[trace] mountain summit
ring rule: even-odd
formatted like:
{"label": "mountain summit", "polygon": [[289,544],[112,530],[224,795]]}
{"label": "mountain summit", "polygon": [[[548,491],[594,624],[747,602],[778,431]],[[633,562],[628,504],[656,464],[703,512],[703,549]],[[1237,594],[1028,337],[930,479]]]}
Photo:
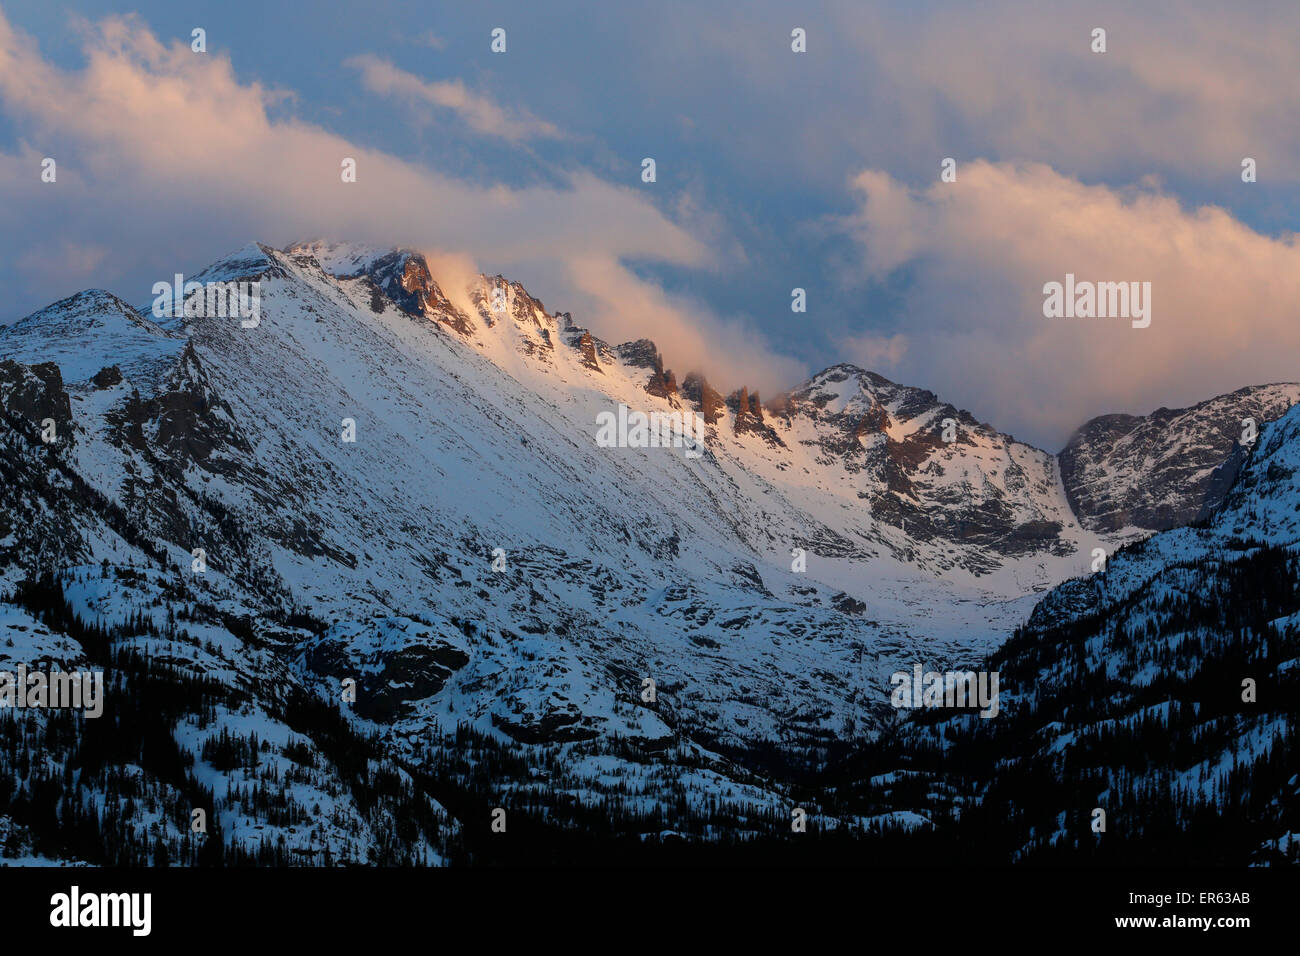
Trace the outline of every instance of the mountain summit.
{"label": "mountain summit", "polygon": [[[162,322],[100,290],[73,296],[0,331],[0,406],[5,444],[0,579],[26,597],[5,612],[28,623],[38,602],[147,650],[229,690],[229,726],[255,719],[282,736],[305,700],[338,704],[342,682],[356,682],[350,718],[375,732],[388,757],[417,772],[453,747],[533,746],[587,800],[621,793],[608,767],[636,778],[652,815],[676,806],[676,784],[628,756],[633,746],[697,767],[689,800],[771,803],[780,787],[756,775],[772,758],[815,762],[835,741],[873,734],[894,721],[887,675],[921,660],[937,666],[974,662],[1024,621],[1041,592],[1089,571],[1096,555],[1218,506],[1249,451],[1230,440],[1243,417],[1274,418],[1300,397],[1294,384],[1245,389],[1181,412],[1094,420],[1057,456],[1015,440],[933,395],[849,365],[833,366],[772,401],[680,374],[650,340],[610,345],[501,276],[478,276],[467,289],[445,288],[419,252],[314,241],[279,250],[253,243],[193,279],[260,283],[260,322],[199,315]],[[618,412],[704,417],[706,441],[698,458],[671,447],[599,447],[598,421]],[[29,652],[75,662],[74,640],[26,630]],[[324,811],[293,838],[299,848],[334,839]],[[176,743],[206,761],[202,734],[176,716]],[[144,619],[166,631],[166,641],[138,636]],[[318,757],[316,786],[334,786]]]}

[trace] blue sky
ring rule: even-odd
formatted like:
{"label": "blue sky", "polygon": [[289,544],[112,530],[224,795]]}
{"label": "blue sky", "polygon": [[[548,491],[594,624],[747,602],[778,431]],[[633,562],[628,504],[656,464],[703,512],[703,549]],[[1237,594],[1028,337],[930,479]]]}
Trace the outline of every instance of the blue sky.
{"label": "blue sky", "polygon": [[[1185,4],[989,4],[715,3],[610,4],[548,3],[0,3],[0,195],[8,212],[0,269],[4,322],[90,285],[141,303],[160,276],[193,271],[252,238],[277,243],[334,232],[435,250],[452,264],[517,277],[540,298],[615,342],[647,334],[680,373],[698,365],[728,389],[744,383],[770,391],[841,360],[932,390],[1018,436],[1055,450],[1087,415],[1189,403],[1246,384],[1295,377],[1296,247],[1292,236],[1300,178],[1295,5],[1259,4],[1248,24],[1231,5]],[[1140,332],[1118,323],[1051,327],[1041,313],[1041,285],[1068,272],[1100,280],[1153,281],[1154,323]],[[335,151],[361,151],[365,201],[332,208]],[[158,53],[171,47],[187,54],[193,27],[207,30],[207,63]],[[59,157],[60,183],[40,192],[32,159]],[[162,140],[210,135],[218,163]],[[957,158],[958,182],[939,184],[939,162]],[[807,289],[808,312],[790,312],[791,288]],[[1239,162],[1255,157],[1260,181],[1242,183]],[[658,182],[641,183],[640,160],[655,157]],[[507,29],[507,53],[490,52],[490,31]],[[791,52],[791,28],[807,30],[807,53]],[[1107,29],[1106,53],[1089,50],[1095,26]],[[320,174],[300,195],[285,187]],[[169,118],[167,90],[183,90]],[[87,69],[97,49],[104,73]]]}

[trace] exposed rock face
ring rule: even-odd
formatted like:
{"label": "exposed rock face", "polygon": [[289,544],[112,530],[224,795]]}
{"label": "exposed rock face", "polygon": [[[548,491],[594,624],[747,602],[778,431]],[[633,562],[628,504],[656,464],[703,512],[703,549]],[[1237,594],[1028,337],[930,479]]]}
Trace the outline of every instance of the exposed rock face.
{"label": "exposed rock face", "polygon": [[674,373],[670,370],[665,371],[662,367],[662,361],[645,389],[649,394],[668,399],[676,405],[677,390],[678,386]]}
{"label": "exposed rock face", "polygon": [[754,405],[751,401],[747,387],[743,386],[731,394],[726,401],[727,406],[735,415],[734,427],[737,432],[752,430],[749,423],[762,424],[761,408],[755,413]]}
{"label": "exposed rock face", "polygon": [[622,362],[627,365],[640,368],[655,368],[662,365],[657,347],[651,339],[641,339],[633,342],[624,343],[615,347],[615,351]]}
{"label": "exposed rock face", "polygon": [[575,706],[568,713],[557,709],[540,716],[526,712],[520,712],[515,719],[499,713],[492,713],[492,725],[517,742],[526,744],[561,743],[596,739],[600,731],[584,718]]}
{"label": "exposed rock face", "polygon": [[1076,432],[1059,456],[1062,481],[1069,500],[1083,527],[1101,531],[1116,531],[1127,526],[1160,531],[1198,520],[1220,504],[1249,451],[1242,443],[1243,419],[1254,418],[1257,427],[1277,418],[1300,399],[1300,385],[1278,384],[1246,388],[1182,409],[1161,408],[1145,416],[1114,414],[1091,419]]}
{"label": "exposed rock face", "polygon": [[845,593],[841,593],[832,598],[832,604],[835,608],[843,613],[858,616],[865,614],[867,607],[865,603]]}
{"label": "exposed rock face", "polygon": [[92,383],[99,389],[108,389],[121,383],[123,379],[122,372],[118,366],[114,365],[106,367],[96,374],[92,379]]}
{"label": "exposed rock face", "polygon": [[470,335],[474,329],[471,318],[451,303],[431,275],[427,261],[422,254],[404,250],[396,250],[370,263],[366,270],[380,288],[404,311],[413,316],[429,318],[447,325],[463,335]]}
{"label": "exposed rock face", "polygon": [[751,395],[746,387],[742,387],[728,398],[726,404],[735,414],[733,427],[736,434],[751,433],[760,436],[770,445],[783,447],[784,443],[774,429],[764,421],[763,407],[757,391]]}
{"label": "exposed rock face", "polygon": [[544,304],[538,299],[534,297],[518,282],[510,282],[511,298],[513,305],[513,313],[516,318],[521,321],[531,322],[538,327],[542,326],[541,318],[548,314]]}
{"label": "exposed rock face", "polygon": [[[1057,537],[1073,518],[1057,489],[1054,457],[1014,440],[922,389],[901,386],[849,364],[829,368],[789,395],[790,422],[809,421],[815,426],[813,441],[824,459],[861,478],[863,489],[859,494],[875,519],[906,531],[908,538],[926,543],[946,539],[978,545],[992,554],[1010,556],[1045,551],[1062,554],[1067,547]],[[981,565],[966,565],[979,574]]]}
{"label": "exposed rock face", "polygon": [[[0,362],[0,576],[11,582],[87,562],[93,553],[86,540],[111,536],[127,541],[156,559],[158,554],[153,542],[129,521],[121,508],[87,483],[74,464],[78,448],[84,441],[84,434],[78,431],[59,367],[52,362],[29,366],[7,360]],[[53,440],[46,442],[44,421],[54,420]]]}
{"label": "exposed rock face", "polygon": [[731,568],[731,572],[740,586],[770,598],[772,594],[765,585],[758,569],[751,562],[738,562]]}
{"label": "exposed rock face", "polygon": [[583,331],[577,340],[576,346],[581,356],[581,363],[586,367],[597,372],[602,371],[597,358],[596,347],[593,338],[589,332]]}
{"label": "exposed rock face", "polygon": [[[426,257],[418,252],[408,249],[377,250],[320,240],[290,244],[283,251],[297,261],[316,264],[328,274],[345,278],[367,277],[374,285],[369,305],[372,311],[381,312],[386,298],[410,316],[430,319],[450,327],[462,335],[471,335],[475,325],[466,313],[452,304],[431,274]],[[283,271],[272,260],[271,271]]]}
{"label": "exposed rock face", "polygon": [[[983,839],[1017,813],[1034,780],[1053,779],[1063,804],[1078,780],[1098,781],[1090,786],[1124,789],[1125,837],[1142,852],[1155,841],[1196,848],[1186,858],[1204,859],[1203,847],[1217,842],[1238,866],[1282,866],[1296,862],[1286,851],[1300,826],[1295,799],[1297,755],[1279,713],[1257,706],[1242,686],[1286,688],[1278,710],[1293,708],[1300,594],[1300,509],[1300,408],[1292,408],[1261,429],[1232,489],[1198,527],[1170,529],[1111,555],[1104,572],[1070,578],[1038,601],[1026,626],[991,656],[988,667],[1001,675],[998,719],[982,721],[951,715],[906,725],[888,746],[899,759],[868,762],[874,775],[883,767],[916,767],[915,753],[938,753],[915,790],[952,799],[943,786],[976,764],[976,814],[962,813],[961,825]],[[1003,857],[1020,865],[1060,860],[1077,846],[1081,859],[1092,851],[1095,838],[1086,824],[1060,829],[1025,818],[997,837]],[[1115,445],[1118,463],[1143,464],[1129,444],[1165,434],[1167,442],[1189,439],[1176,423],[1193,409],[1145,416],[1109,416],[1092,438]],[[1183,759],[1215,782],[1169,789],[1163,782]],[[1231,806],[1228,812],[1197,814],[1210,788]],[[1152,458],[1135,475],[1167,458],[1168,445],[1151,445]],[[1227,818],[1242,825],[1231,840],[1224,837]],[[1231,407],[1250,398],[1234,394]],[[1241,679],[1247,659],[1251,678]]]}
{"label": "exposed rock face", "polygon": [[665,371],[663,359],[653,341],[646,338],[629,343],[625,343],[616,347],[615,351],[624,364],[635,367],[648,368],[652,370],[651,377],[645,388],[646,392],[657,397],[668,399],[673,405],[677,405],[678,386],[675,376],[671,370]]}
{"label": "exposed rock face", "polygon": [[43,421],[54,420],[56,433],[62,441],[73,441],[70,398],[64,389],[59,366],[53,363],[43,363],[29,366],[7,360],[0,362],[0,405],[13,426],[32,439],[41,434]]}
{"label": "exposed rock face", "polygon": [[88,290],[55,303],[0,330],[4,357],[35,367],[51,361],[61,368],[62,382],[71,385],[92,380],[110,364],[122,375],[147,388],[159,381],[172,367],[183,343],[183,333],[162,327],[159,322],[166,322],[179,327],[182,320],[173,318],[161,319],[157,322],[138,312],[121,299],[103,290]]}
{"label": "exposed rock face", "polygon": [[356,681],[356,710],[362,717],[389,723],[408,713],[413,702],[427,699],[440,692],[454,672],[464,667],[470,660],[458,635],[441,635],[436,629],[407,619],[393,618],[370,622],[336,626],[309,645],[304,654],[305,663],[314,673],[340,681],[350,677]]}
{"label": "exposed rock face", "polygon": [[[152,400],[150,410],[156,426],[155,439],[157,445],[175,460],[208,467],[218,474],[229,473],[243,466],[243,456],[252,454],[252,448],[236,422],[229,406],[216,392],[205,374],[202,363],[191,345],[186,344],[175,372],[168,381],[168,387]],[[227,455],[213,456],[216,450],[223,450]]]}
{"label": "exposed rock face", "polygon": [[124,441],[139,451],[159,452],[158,467],[181,471],[190,464],[227,477],[243,468],[252,449],[236,423],[229,407],[215,392],[192,345],[187,343],[172,374],[168,377],[165,387],[153,396],[142,400],[137,393],[128,398],[121,411],[110,416]]}
{"label": "exposed rock face", "polygon": [[722,395],[712,388],[700,373],[689,373],[683,381],[681,391],[682,396],[696,405],[707,424],[716,425],[721,419],[726,408],[726,404]]}

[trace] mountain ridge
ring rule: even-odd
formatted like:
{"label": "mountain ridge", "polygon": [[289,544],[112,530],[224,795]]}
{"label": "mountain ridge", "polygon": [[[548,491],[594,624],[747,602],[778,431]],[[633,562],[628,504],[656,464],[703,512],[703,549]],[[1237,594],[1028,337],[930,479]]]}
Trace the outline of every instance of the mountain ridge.
{"label": "mountain ridge", "polygon": [[[1087,529],[1075,518],[1054,456],[986,426],[926,391],[840,364],[808,380],[774,409],[740,388],[724,398],[698,375],[668,389],[670,369],[649,340],[610,346],[516,284],[484,275],[455,303],[421,264],[393,253],[340,260],[341,279],[310,256],[249,245],[193,278],[215,282],[259,278],[261,317],[256,326],[196,314],[110,339],[86,334],[63,342],[57,314],[43,340],[30,327],[0,331],[0,579],[13,601],[1,604],[14,651],[68,662],[124,660],[122,680],[147,683],[161,678],[126,654],[142,654],[208,683],[202,712],[172,714],[174,744],[192,757],[196,782],[155,780],[162,804],[196,784],[226,793],[235,736],[245,762],[272,776],[288,772],[280,757],[247,757],[249,727],[313,764],[302,771],[320,796],[262,825],[296,851],[356,859],[355,838],[385,860],[381,838],[358,819],[341,734],[405,779],[389,796],[403,807],[418,776],[440,795],[421,812],[449,823],[410,853],[441,857],[464,815],[498,791],[523,802],[550,800],[536,773],[563,784],[546,812],[567,818],[605,800],[655,832],[678,826],[702,837],[706,806],[743,832],[786,821],[792,781],[850,741],[874,738],[899,718],[889,702],[888,676],[919,661],[937,668],[973,666],[1023,623],[1046,592],[1089,573],[1096,549],[1112,554],[1146,534]],[[698,458],[671,447],[603,447],[596,443],[597,419],[621,405],[642,412],[678,412],[697,407],[710,420]],[[223,829],[240,847],[265,837],[250,806],[214,797]],[[1185,507],[1205,508],[1202,469],[1179,475],[1161,493],[1194,492]],[[1238,413],[1233,403],[1190,417],[1186,427]],[[466,764],[464,751],[497,770],[488,781]],[[356,702],[340,702],[340,686],[352,678]]]}

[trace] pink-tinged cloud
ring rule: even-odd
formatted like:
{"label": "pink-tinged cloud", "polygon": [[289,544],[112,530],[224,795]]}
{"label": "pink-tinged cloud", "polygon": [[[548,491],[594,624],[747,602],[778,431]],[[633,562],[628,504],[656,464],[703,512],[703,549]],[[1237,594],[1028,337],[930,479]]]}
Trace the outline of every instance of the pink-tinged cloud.
{"label": "pink-tinged cloud", "polygon": [[392,96],[413,105],[435,106],[450,111],[476,132],[510,141],[519,141],[536,138],[559,138],[562,133],[552,124],[538,119],[523,111],[505,109],[487,96],[471,91],[459,80],[427,81],[397,67],[388,61],[369,54],[351,57],[345,65],[359,71],[364,88],[379,95]]}
{"label": "pink-tinged cloud", "polygon": [[[887,282],[904,266],[920,263],[907,292],[906,356],[900,356],[901,371],[1003,427],[1062,440],[1087,417],[1109,411],[1147,411],[1159,405],[1189,404],[1246,385],[1300,378],[1300,243],[1294,233],[1276,238],[1259,234],[1216,207],[1187,208],[1149,185],[1119,190],[1081,183],[1044,165],[977,162],[960,164],[957,181],[914,190],[877,171],[864,172],[853,181],[860,208],[842,224],[861,244],[863,277]],[[1151,282],[1151,325],[1140,329],[1124,318],[1045,318],[1044,284],[1064,281],[1067,272],[1083,282]]]}
{"label": "pink-tinged cloud", "polygon": [[880,335],[868,333],[843,336],[837,343],[842,352],[845,361],[855,364],[863,368],[887,375],[899,366],[906,354],[909,345],[907,336],[901,333],[889,335]]}
{"label": "pink-tinged cloud", "polygon": [[[1020,0],[993,0],[977,4],[939,5],[919,13],[911,9],[885,10],[838,2],[837,37],[867,54],[881,79],[869,92],[872,116],[888,115],[887,98],[900,106],[890,140],[900,149],[922,149],[934,166],[959,143],[972,144],[982,155],[1010,159],[1036,159],[1079,175],[1125,174],[1135,179],[1150,169],[1175,170],[1200,178],[1229,182],[1238,179],[1242,157],[1255,157],[1272,182],[1300,179],[1300,125],[1282,120],[1300,111],[1300,59],[1296,58],[1295,38],[1300,28],[1300,5],[1264,0],[1251,6],[1247,26],[1243,7],[1192,0],[1158,0],[1137,4],[1122,0],[1098,0],[1085,4],[1028,4]],[[1093,29],[1105,29],[1106,53],[1093,52]]]}
{"label": "pink-tinged cloud", "polygon": [[[691,9],[691,30],[671,18],[641,24],[647,61],[718,62],[729,85],[745,91],[737,107],[779,119],[780,142],[774,141],[772,123],[700,124],[718,150],[761,160],[768,168],[828,187],[847,162],[913,177],[930,174],[944,157],[1042,161],[1073,175],[1134,180],[1155,169],[1206,185],[1236,182],[1244,156],[1258,160],[1262,184],[1300,182],[1300,125],[1292,120],[1300,111],[1300,5],[1291,0],[1257,0],[1246,6],[1207,0],[1092,0],[1086,3],[1035,3],[1024,0],[984,0],[968,3],[865,3],[860,0],[830,0],[795,8],[783,0],[751,0],[742,19],[723,4]],[[688,99],[697,92],[699,73],[685,70],[652,76],[660,100]],[[796,22],[808,28],[808,53],[789,52],[789,30]],[[1107,30],[1107,53],[1092,53],[1092,29]]]}
{"label": "pink-tinged cloud", "polygon": [[[673,366],[709,365],[724,382],[771,381],[790,364],[769,352],[756,335],[746,336],[752,348],[742,360],[710,349],[699,355],[674,354],[669,343],[710,342],[735,327],[693,303],[668,296],[627,269],[625,260],[708,268],[716,261],[709,244],[696,237],[689,222],[668,219],[637,186],[613,184],[581,169],[566,174],[560,186],[536,185],[519,188],[465,182],[293,118],[273,118],[269,110],[292,96],[238,80],[229,59],[218,53],[194,54],[186,42],[161,43],[136,17],[112,17],[84,28],[85,69],[66,71],[43,59],[33,39],[18,33],[0,11],[0,106],[20,133],[17,153],[0,155],[0,204],[7,212],[0,253],[14,260],[21,253],[57,258],[67,250],[50,236],[49,222],[59,222],[58,235],[115,236],[95,285],[111,285],[112,276],[146,265],[160,276],[195,268],[253,238],[278,244],[317,235],[442,251],[452,261],[472,260],[486,271],[524,278],[533,293],[616,342],[625,331],[662,340],[665,357]],[[39,182],[39,163],[50,143],[58,143],[58,184]],[[573,302],[600,302],[600,317],[583,316]],[[343,160],[356,160],[357,182],[342,182]],[[80,275],[74,287],[52,290],[49,299],[80,289]],[[128,298],[145,299],[145,290],[117,289]]]}

